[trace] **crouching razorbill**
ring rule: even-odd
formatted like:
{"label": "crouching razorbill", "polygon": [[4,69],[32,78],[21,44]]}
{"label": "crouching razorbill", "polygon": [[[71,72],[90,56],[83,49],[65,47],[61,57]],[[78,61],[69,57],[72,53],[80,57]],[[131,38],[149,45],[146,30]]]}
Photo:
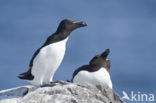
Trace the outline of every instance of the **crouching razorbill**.
{"label": "crouching razorbill", "polygon": [[61,21],[55,33],[49,36],[44,44],[38,49],[37,50],[32,57],[32,58],[29,65],[29,70],[26,72],[19,74],[18,78],[19,77],[21,79],[27,80],[33,84],[42,86],[44,82],[44,84],[48,84],[52,82],[53,81],[53,77],[55,73],[62,61],[65,53],[66,47],[66,43],[71,32],[75,29],[81,27],[87,26],[87,24],[83,22],[69,20],[67,19]]}
{"label": "crouching razorbill", "polygon": [[75,82],[79,83],[83,83],[87,82],[92,84],[99,85],[99,84],[102,85],[106,85],[110,87],[111,89],[112,87],[112,83],[110,75],[110,61],[107,57],[110,51],[108,50],[110,49],[106,49],[105,52],[101,53],[103,54],[97,55],[90,61],[88,65],[85,65],[81,67],[76,70],[75,71],[73,74],[73,76],[72,81]]}

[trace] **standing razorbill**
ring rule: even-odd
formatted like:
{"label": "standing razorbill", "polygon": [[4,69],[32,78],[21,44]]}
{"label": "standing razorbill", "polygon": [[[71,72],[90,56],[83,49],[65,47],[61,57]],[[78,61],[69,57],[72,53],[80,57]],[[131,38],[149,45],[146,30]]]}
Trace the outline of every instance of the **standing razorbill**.
{"label": "standing razorbill", "polygon": [[36,51],[32,57],[32,58],[29,65],[29,70],[26,72],[20,74],[19,78],[22,79],[27,80],[33,84],[42,86],[44,82],[45,84],[49,83],[53,81],[53,77],[55,73],[62,61],[65,53],[66,47],[66,43],[71,32],[75,29],[81,27],[87,26],[87,24],[83,22],[74,21],[66,19],[64,20],[62,20],[59,25],[58,28],[55,33],[48,37],[45,43]]}
{"label": "standing razorbill", "polygon": [[108,50],[110,49],[106,49],[105,52],[101,53],[103,54],[97,55],[90,61],[89,65],[85,65],[81,67],[76,70],[75,71],[73,74],[73,76],[72,81],[74,82],[83,83],[87,82],[93,84],[98,85],[98,84],[110,86],[108,87],[112,88],[112,83],[110,75],[110,61],[107,57],[110,51]]}

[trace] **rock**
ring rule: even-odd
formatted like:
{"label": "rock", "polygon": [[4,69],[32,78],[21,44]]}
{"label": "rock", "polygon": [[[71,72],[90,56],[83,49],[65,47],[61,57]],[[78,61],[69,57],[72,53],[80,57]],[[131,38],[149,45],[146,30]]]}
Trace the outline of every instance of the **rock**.
{"label": "rock", "polygon": [[5,90],[0,91],[0,103],[18,103],[21,98],[25,95],[35,90],[36,88],[32,86],[20,86],[22,87],[18,87]]}
{"label": "rock", "polygon": [[[46,86],[41,88],[35,89],[36,88],[31,86],[20,87],[8,90],[9,91],[3,92],[0,91],[0,98],[1,96],[3,97],[4,95],[9,97],[9,96],[14,98],[7,98],[0,99],[0,103],[123,103],[123,102],[120,98],[113,90],[106,86],[102,86],[100,85],[96,86],[91,84],[84,84],[66,83],[54,83],[54,84]],[[4,102],[7,100],[6,99],[10,101],[8,102]],[[5,95],[8,94],[10,95]],[[12,92],[13,91],[15,92]]]}

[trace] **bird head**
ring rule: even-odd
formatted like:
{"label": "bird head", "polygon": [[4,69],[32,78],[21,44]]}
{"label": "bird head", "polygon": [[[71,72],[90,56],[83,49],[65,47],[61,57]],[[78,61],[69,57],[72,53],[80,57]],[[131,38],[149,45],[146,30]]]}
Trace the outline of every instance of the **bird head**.
{"label": "bird head", "polygon": [[90,62],[90,64],[91,66],[102,67],[110,68],[110,60],[106,57],[109,55],[110,51],[111,50],[107,49],[101,54],[95,56],[95,58],[94,56]]}
{"label": "bird head", "polygon": [[65,19],[61,21],[58,27],[57,32],[71,32],[77,28],[84,27],[88,25],[84,22],[80,21],[76,21],[68,19]]}

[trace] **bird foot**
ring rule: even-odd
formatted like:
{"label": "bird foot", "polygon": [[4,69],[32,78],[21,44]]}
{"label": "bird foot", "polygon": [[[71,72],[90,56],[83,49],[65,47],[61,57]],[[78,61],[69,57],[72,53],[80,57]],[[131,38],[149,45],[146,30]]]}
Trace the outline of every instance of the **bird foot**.
{"label": "bird foot", "polygon": [[56,85],[53,84],[43,84],[45,85],[40,85],[40,87],[51,87]]}
{"label": "bird foot", "polygon": [[54,82],[50,82],[50,84],[61,84],[63,85],[68,84],[63,81],[52,81]]}
{"label": "bird foot", "polygon": [[48,84],[41,85],[40,87],[51,87],[56,85],[59,84],[64,85],[68,84],[63,81],[54,81],[52,82],[51,82]]}

